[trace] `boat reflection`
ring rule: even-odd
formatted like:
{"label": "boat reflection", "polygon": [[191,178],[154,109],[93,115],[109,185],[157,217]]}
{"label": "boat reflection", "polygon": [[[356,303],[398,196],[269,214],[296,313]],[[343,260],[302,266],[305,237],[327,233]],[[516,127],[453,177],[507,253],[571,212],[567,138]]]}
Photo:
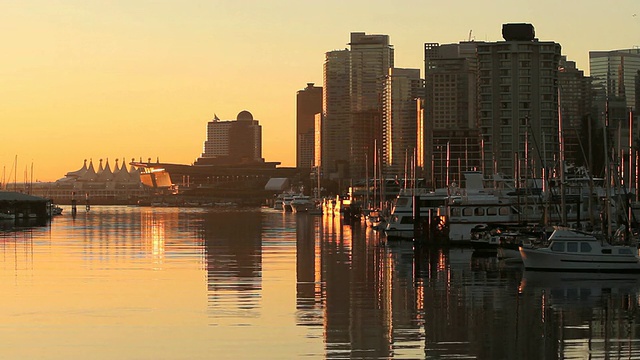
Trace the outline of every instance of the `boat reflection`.
{"label": "boat reflection", "polygon": [[[556,354],[563,358],[612,358],[636,358],[640,352],[640,310],[639,305],[640,277],[636,274],[586,273],[525,271],[520,286],[520,292],[523,305],[529,299],[539,306],[539,319],[531,319],[534,329],[539,329],[539,335],[555,341],[545,343],[545,354]],[[525,317],[528,309],[522,308],[522,312]]]}

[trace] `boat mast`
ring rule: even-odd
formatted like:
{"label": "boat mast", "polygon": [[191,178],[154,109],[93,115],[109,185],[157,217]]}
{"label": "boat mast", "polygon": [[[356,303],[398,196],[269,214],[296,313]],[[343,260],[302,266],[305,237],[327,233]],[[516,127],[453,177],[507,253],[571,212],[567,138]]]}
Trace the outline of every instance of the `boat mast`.
{"label": "boat mast", "polygon": [[561,224],[564,226],[568,226],[567,221],[565,194],[565,154],[563,134],[563,123],[561,107],[561,102],[560,87],[558,87],[557,95],[558,97],[558,129],[559,151],[560,182],[561,204]]}

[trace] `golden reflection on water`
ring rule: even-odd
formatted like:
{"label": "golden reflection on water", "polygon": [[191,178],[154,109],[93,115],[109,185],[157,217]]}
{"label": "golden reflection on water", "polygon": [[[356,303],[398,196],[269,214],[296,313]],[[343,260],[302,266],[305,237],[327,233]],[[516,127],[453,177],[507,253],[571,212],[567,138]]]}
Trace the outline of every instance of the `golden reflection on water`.
{"label": "golden reflection on water", "polygon": [[0,358],[105,358],[204,359],[215,358],[384,358],[464,357],[481,359],[558,357],[575,358],[599,357],[616,352],[630,358],[640,354],[636,279],[624,279],[619,286],[577,282],[549,284],[545,278],[536,285],[520,268],[507,267],[490,258],[479,257],[467,249],[414,248],[411,242],[387,242],[383,235],[358,223],[349,224],[334,216],[313,216],[254,209],[221,210],[161,208],[93,207],[90,212],[56,218],[49,226],[16,232],[0,231],[0,307],[3,315],[0,335],[7,346],[0,348]]}

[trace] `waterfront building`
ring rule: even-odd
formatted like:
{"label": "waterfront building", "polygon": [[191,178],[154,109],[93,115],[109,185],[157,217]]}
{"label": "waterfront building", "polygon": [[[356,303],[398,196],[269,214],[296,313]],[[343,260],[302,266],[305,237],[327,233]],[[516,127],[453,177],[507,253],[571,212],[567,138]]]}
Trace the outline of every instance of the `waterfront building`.
{"label": "waterfront building", "polygon": [[321,160],[320,165],[323,178],[332,179],[345,178],[348,174],[350,140],[350,129],[349,70],[349,49],[326,52],[323,68],[323,115],[321,121]]}
{"label": "waterfront building", "polygon": [[505,41],[479,43],[477,47],[479,92],[479,124],[482,144],[483,170],[489,174],[501,173],[511,176],[520,176],[520,170],[537,179],[542,176],[543,168],[552,169],[559,153],[558,104],[558,70],[561,54],[561,45],[551,41],[540,41],[536,38],[533,24],[504,24],[502,34]]}
{"label": "waterfront building", "polygon": [[308,83],[306,88],[297,92],[296,101],[296,167],[303,169],[310,169],[314,166],[315,152],[315,118],[316,114],[322,113],[322,103],[323,91],[322,87],[317,87],[312,83]]}
{"label": "waterfront building", "polygon": [[350,178],[355,179],[362,179],[366,177],[366,164],[372,164],[376,145],[382,143],[382,96],[385,85],[385,78],[388,74],[390,68],[394,67],[394,49],[390,44],[388,35],[368,34],[361,32],[352,32],[350,39],[350,113],[350,132],[351,138],[350,149]]}
{"label": "waterfront building", "polygon": [[261,127],[258,122],[251,113],[245,110],[239,113],[236,120],[221,121],[216,115],[207,125],[207,138],[204,143],[204,151],[194,164],[202,165],[206,164],[229,165],[259,163],[264,162],[262,155],[262,150]]}
{"label": "waterfront building", "polygon": [[330,51],[325,54],[323,99],[321,172],[323,177],[336,180],[357,179],[364,179],[367,163],[372,164],[376,144],[382,144],[382,96],[388,69],[393,67],[394,59],[394,49],[389,43],[389,35],[368,35],[362,32],[352,32],[350,36],[349,49]]}
{"label": "waterfront building", "polygon": [[70,204],[74,199],[80,204],[88,203],[93,204],[135,204],[138,200],[146,198],[151,195],[150,188],[143,186],[140,176],[140,171],[133,166],[129,168],[123,158],[121,164],[117,158],[115,162],[116,164],[112,172],[108,158],[103,162],[100,158],[98,170],[96,171],[92,160],[84,160],[83,166],[78,170],[67,172],[64,177],[53,182],[28,182],[8,185],[6,189],[47,198],[58,204]]}
{"label": "waterfront building", "polygon": [[630,141],[638,137],[638,127],[636,121],[631,114],[635,114],[639,106],[640,84],[640,48],[603,51],[589,51],[589,57],[590,75],[592,80],[594,95],[593,101],[594,115],[599,123],[607,127],[609,147],[615,149],[621,159],[621,166],[620,170],[623,184],[636,183],[633,179],[634,169],[634,154],[628,154],[631,150]]}
{"label": "waterfront building", "polygon": [[[567,60],[566,56],[561,56],[558,78],[560,97],[559,101],[560,105],[564,143],[565,157],[567,163],[578,165],[587,165],[589,156],[587,147],[588,143],[581,143],[581,138],[586,139],[588,136],[588,128],[583,124],[588,124],[588,117],[591,110],[591,80],[582,70],[578,69],[575,62]],[[594,131],[601,131],[601,129],[591,129]],[[590,164],[588,169],[594,169]]]}
{"label": "waterfront building", "polygon": [[383,96],[383,139],[377,150],[382,158],[380,162],[385,176],[396,176],[403,177],[407,164],[414,163],[417,146],[417,129],[419,100],[423,97],[424,89],[419,69],[390,68],[386,78]]}
{"label": "waterfront building", "polygon": [[442,187],[455,180],[460,181],[462,171],[478,169],[481,162],[479,131],[477,120],[477,79],[478,75],[476,49],[480,42],[469,41],[455,44],[424,43],[425,72],[425,94],[423,123],[420,128],[422,132],[419,141],[422,150],[419,154],[424,177],[434,186]]}

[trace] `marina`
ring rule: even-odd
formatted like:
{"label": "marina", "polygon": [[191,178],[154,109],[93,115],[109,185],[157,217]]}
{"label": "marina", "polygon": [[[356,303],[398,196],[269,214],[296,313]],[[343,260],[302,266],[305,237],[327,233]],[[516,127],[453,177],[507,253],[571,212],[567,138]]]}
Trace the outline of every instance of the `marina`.
{"label": "marina", "polygon": [[364,221],[347,222],[339,216],[287,212],[270,208],[200,208],[118,206],[93,206],[89,212],[79,208],[75,218],[67,205],[48,225],[0,231],[2,292],[5,320],[0,335],[13,346],[0,348],[1,358],[63,359],[89,357],[95,359],[130,358],[199,359],[220,358],[471,358],[490,359],[513,358],[634,358],[640,351],[639,277],[626,274],[563,274],[531,272],[520,264],[499,261],[496,256],[485,256],[468,247],[414,247],[411,241],[386,241],[384,232],[372,230]]}

